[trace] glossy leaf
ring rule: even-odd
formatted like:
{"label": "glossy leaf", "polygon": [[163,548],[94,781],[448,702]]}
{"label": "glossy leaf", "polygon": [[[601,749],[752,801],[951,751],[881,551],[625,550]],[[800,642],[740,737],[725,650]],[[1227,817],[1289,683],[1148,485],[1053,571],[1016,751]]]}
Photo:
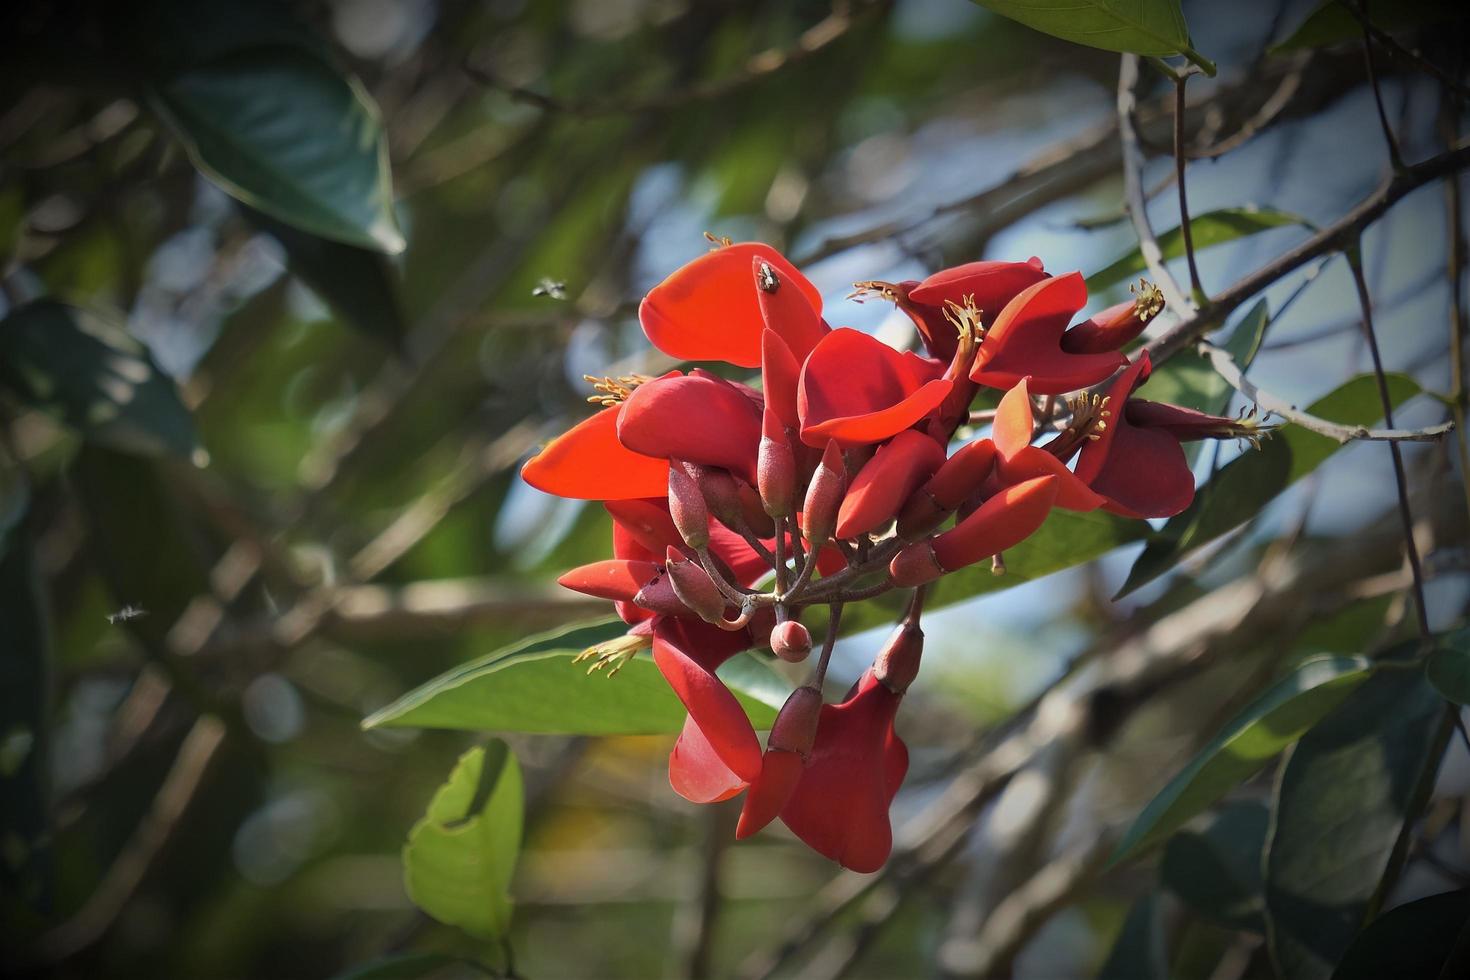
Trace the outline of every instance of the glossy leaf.
{"label": "glossy leaf", "polygon": [[[1341,6],[1339,0],[1324,0],[1289,37],[1272,48],[1273,53],[1322,47],[1345,42],[1361,43],[1364,32],[1360,21]],[[1370,21],[1382,31],[1393,32],[1465,18],[1465,5],[1457,0],[1377,0],[1368,5]]]}
{"label": "glossy leaf", "polygon": [[1362,657],[1332,657],[1306,662],[1278,681],[1226,725],[1142,811],[1115,850],[1113,862],[1124,860],[1159,842],[1254,773],[1327,714],[1367,677],[1370,663]]}
{"label": "glossy leaf", "polygon": [[397,274],[390,261],[379,252],[327,239],[300,230],[260,212],[245,208],[248,218],[279,241],[285,251],[290,270],[327,302],[347,323],[400,352],[407,327],[399,295]]}
{"label": "glossy leaf", "polygon": [[1445,703],[1418,671],[1378,672],[1335,712],[1303,738],[1287,758],[1276,788],[1265,862],[1267,935],[1269,950],[1278,975],[1308,980],[1327,977],[1354,939],[1380,887],[1409,809],[1429,788],[1448,734]]}
{"label": "glossy leaf", "polygon": [[1186,54],[1212,74],[1215,67],[1192,50],[1187,26],[1178,0],[975,0],[983,6],[1032,28],[1067,41],[1105,50],[1155,56]]}
{"label": "glossy leaf", "polygon": [[[1215,210],[1191,217],[1191,229],[1195,251],[1226,243],[1276,228],[1296,226],[1310,228],[1311,224],[1300,216],[1271,208],[1233,207]],[[1086,283],[1090,293],[1118,284],[1136,275],[1145,273],[1147,266],[1140,249],[1136,248],[1087,278]],[[1165,259],[1183,258],[1186,253],[1181,228],[1176,227],[1157,235],[1158,243]]]}
{"label": "glossy leaf", "polygon": [[386,140],[376,107],[361,85],[303,47],[278,45],[232,51],[207,62],[193,65],[150,83],[148,93],[153,108],[175,133],[198,169],[234,198],[283,222],[320,237],[381,252],[398,253],[405,245],[394,216]]}
{"label": "glossy leaf", "polygon": [[521,841],[523,816],[523,787],[519,763],[504,742],[496,739],[487,746],[475,748],[461,756],[449,778],[435,794],[425,815],[411,830],[402,855],[406,888],[411,899],[433,918],[478,937],[495,940],[505,936],[511,917],[510,885]]}
{"label": "glossy leaf", "polygon": [[[1135,561],[1127,579],[1115,598],[1125,596],[1171,569],[1191,551],[1219,538],[1254,516],[1282,491],[1323,463],[1343,446],[1333,439],[1298,426],[1286,425],[1271,435],[1258,450],[1249,450],[1224,466],[1197,493],[1191,506],[1148,537],[1148,545]],[[1374,377],[1360,374],[1307,408],[1308,413],[1339,423],[1371,425],[1382,417],[1381,401]],[[1407,375],[1390,374],[1388,378],[1391,399],[1396,407],[1421,390]]]}
{"label": "glossy leaf", "polygon": [[1151,892],[1138,899],[1131,907],[1117,938],[1097,976],[1098,980],[1169,980],[1167,951],[1161,918],[1162,912],[1159,896]]}
{"label": "glossy leaf", "polygon": [[92,441],[128,452],[149,455],[172,453],[189,459],[199,451],[193,420],[179,397],[173,381],[159,370],[144,346],[119,323],[95,312],[43,299],[15,309],[0,322],[0,388],[10,388],[26,405],[52,413]]}
{"label": "glossy leaf", "polygon": [[[650,658],[643,652],[629,660],[615,676],[587,672],[587,664],[572,664],[572,659],[584,649],[622,635],[627,626],[613,620],[551,632],[476,659],[420,686],[364,720],[364,728],[409,726],[471,730],[590,735],[678,733],[687,714]],[[790,690],[763,664],[750,655],[739,655],[723,666],[719,673],[741,701],[756,728],[768,728]]]}
{"label": "glossy leaf", "polygon": [[1425,665],[1426,677],[1446,700],[1459,705],[1470,705],[1470,628],[1464,628],[1442,639],[1438,648],[1429,655]]}
{"label": "glossy leaf", "polygon": [[1265,805],[1253,799],[1224,804],[1211,814],[1204,826],[1184,828],[1170,838],[1165,848],[1160,871],[1163,884],[1199,914],[1226,928],[1264,932],[1261,912],[1263,904],[1261,864],[1269,818]]}
{"label": "glossy leaf", "polygon": [[1451,967],[1450,961],[1470,922],[1470,890],[1461,890],[1422,898],[1394,908],[1375,919],[1352,941],[1331,980],[1380,980],[1391,977],[1409,980],[1463,977],[1465,970]]}

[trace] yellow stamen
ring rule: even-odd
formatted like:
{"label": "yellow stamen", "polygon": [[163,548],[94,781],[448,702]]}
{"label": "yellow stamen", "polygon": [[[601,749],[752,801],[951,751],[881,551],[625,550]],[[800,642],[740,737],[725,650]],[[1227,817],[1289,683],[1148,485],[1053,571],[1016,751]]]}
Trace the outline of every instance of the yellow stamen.
{"label": "yellow stamen", "polygon": [[591,384],[593,388],[598,393],[587,397],[589,403],[610,407],[625,401],[637,387],[653,379],[640,373],[615,377],[584,375],[583,379]]}
{"label": "yellow stamen", "polygon": [[1107,407],[1110,396],[1085,393],[1068,400],[1068,404],[1072,414],[1072,418],[1068,425],[1066,434],[1074,444],[1076,440],[1084,438],[1095,441],[1107,427],[1107,419],[1112,413]]}
{"label": "yellow stamen", "polygon": [[1136,285],[1130,283],[1129,290],[1135,297],[1135,313],[1141,323],[1146,323],[1163,310],[1165,303],[1164,296],[1158,286],[1141,277]]}
{"label": "yellow stamen", "polygon": [[899,298],[896,285],[888,282],[872,280],[853,283],[854,291],[845,298],[860,303],[869,295],[875,295],[890,302],[899,303]]}
{"label": "yellow stamen", "polygon": [[962,339],[970,338],[978,342],[983,340],[987,328],[982,321],[982,312],[975,304],[973,294],[964,298],[962,303],[946,300],[943,307],[942,314],[946,321],[956,328],[958,337]]}
{"label": "yellow stamen", "polygon": [[706,230],[703,234],[705,239],[715,247],[711,250],[716,250],[722,247],[728,247],[733,245],[733,240],[727,236],[716,236]]}
{"label": "yellow stamen", "polygon": [[587,671],[588,676],[607,667],[611,668],[606,675],[609,678],[615,676],[619,670],[641,650],[651,646],[651,641],[648,637],[625,635],[585,649],[572,660],[573,664],[596,658]]}

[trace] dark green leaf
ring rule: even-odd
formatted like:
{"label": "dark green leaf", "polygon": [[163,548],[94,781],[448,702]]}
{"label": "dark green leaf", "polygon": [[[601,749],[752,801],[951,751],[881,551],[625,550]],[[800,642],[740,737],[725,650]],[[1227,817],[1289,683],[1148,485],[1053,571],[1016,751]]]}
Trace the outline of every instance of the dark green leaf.
{"label": "dark green leaf", "polygon": [[119,324],[94,312],[44,299],[15,309],[0,324],[0,385],[11,388],[29,405],[55,414],[90,440],[128,452],[153,455],[170,452],[190,459],[200,452],[191,416],[180,400],[172,380],[159,370],[144,347]]}
{"label": "dark green leaf", "polygon": [[1327,714],[1369,675],[1370,662],[1360,657],[1330,657],[1306,662],[1277,682],[1227,724],[1142,811],[1119,844],[1112,859],[1116,862],[1132,856],[1168,836],[1255,772]]}
{"label": "dark green leaf", "polygon": [[[1299,216],[1271,208],[1237,207],[1206,212],[1191,219],[1191,228],[1195,250],[1232,241],[1276,228],[1292,226],[1310,228],[1312,224]],[[1148,268],[1140,249],[1136,248],[1086,279],[1089,292],[1096,292],[1144,272]],[[1178,227],[1158,235],[1158,243],[1165,259],[1182,258],[1185,254],[1183,235]]]}
{"label": "dark green leaf", "polygon": [[1071,42],[1105,50],[1153,56],[1185,54],[1212,75],[1215,67],[1192,50],[1187,26],[1178,0],[974,0],[985,7],[1037,30]]}
{"label": "dark green leaf", "polygon": [[247,217],[278,240],[285,250],[290,270],[310,286],[352,326],[385,343],[396,351],[401,351],[406,327],[398,292],[398,278],[391,262],[378,252],[326,239],[297,229],[253,209],[244,208]]}
{"label": "dark green leaf", "polygon": [[1308,979],[1327,977],[1352,942],[1388,868],[1408,811],[1433,777],[1444,743],[1446,706],[1419,671],[1397,670],[1377,673],[1297,745],[1286,761],[1276,787],[1265,865],[1268,946],[1279,976]]}
{"label": "dark green leaf", "polygon": [[405,246],[394,216],[386,141],[376,107],[358,82],[303,48],[283,45],[238,50],[150,83],[150,103],[180,139],[197,167],[229,194],[248,205],[311,234],[350,245],[394,254]]}
{"label": "dark green leaf", "polygon": [[1252,800],[1224,804],[1210,815],[1203,827],[1182,829],[1168,840],[1161,865],[1161,882],[1197,912],[1225,928],[1264,932],[1261,910],[1263,905],[1261,863],[1269,817],[1265,804]]}
{"label": "dark green leaf", "polygon": [[1331,980],[1381,980],[1390,976],[1402,980],[1427,980],[1463,976],[1463,972],[1444,972],[1458,940],[1470,919],[1470,889],[1426,897],[1397,907],[1377,918],[1352,941]]}
{"label": "dark green leaf", "polygon": [[1150,893],[1135,901],[1109,954],[1098,974],[1098,980],[1168,980],[1169,974],[1164,932],[1160,922],[1161,911],[1159,897],[1156,893]]}
{"label": "dark green leaf", "polygon": [[[1360,22],[1336,0],[1324,0],[1289,37],[1272,48],[1272,52],[1283,52],[1327,46],[1349,41],[1361,42],[1364,33]],[[1392,32],[1459,19],[1465,17],[1466,9],[1461,0],[1374,0],[1368,7],[1370,19],[1381,31]]]}
{"label": "dark green leaf", "polygon": [[[677,733],[682,727],[686,712],[648,655],[633,656],[613,678],[604,672],[589,674],[585,664],[572,664],[572,659],[585,649],[624,635],[626,624],[605,621],[544,634],[470,662],[420,686],[364,720],[363,727],[398,726],[584,735]],[[789,691],[762,662],[743,654],[723,665],[719,674],[737,695],[756,728],[768,728]]]}
{"label": "dark green leaf", "polygon": [[433,918],[487,940],[504,938],[511,916],[509,889],[521,842],[523,814],[522,778],[518,762],[503,741],[493,740],[488,746],[472,749],[460,758],[446,783],[436,792],[424,817],[412,828],[402,854],[407,892],[412,900]]}
{"label": "dark green leaf", "polygon": [[[1221,468],[1209,482],[1198,491],[1191,506],[1148,537],[1148,544],[1135,562],[1117,598],[1125,596],[1174,567],[1185,555],[1243,524],[1291,484],[1316,468],[1342,447],[1336,440],[1297,426],[1286,425],[1267,439],[1259,450],[1248,451]],[[1308,407],[1308,413],[1339,423],[1370,425],[1383,416],[1375,379],[1370,375],[1359,375]],[[1389,374],[1390,398],[1396,406],[1420,391],[1418,384],[1405,375]]]}
{"label": "dark green leaf", "polygon": [[1458,705],[1470,705],[1470,628],[1465,628],[1443,638],[1439,647],[1431,653],[1426,662],[1426,676],[1443,697]]}
{"label": "dark green leaf", "polygon": [[446,971],[445,976],[449,976],[447,968],[465,965],[465,961],[445,954],[428,952],[389,956],[358,965],[336,975],[332,980],[421,980],[438,975],[440,971]]}

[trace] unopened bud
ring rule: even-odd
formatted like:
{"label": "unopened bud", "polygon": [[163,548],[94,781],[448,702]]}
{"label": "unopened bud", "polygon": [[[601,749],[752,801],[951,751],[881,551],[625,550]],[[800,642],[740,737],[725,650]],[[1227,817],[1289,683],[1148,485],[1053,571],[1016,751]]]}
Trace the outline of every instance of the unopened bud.
{"label": "unopened bud", "polygon": [[768,404],[763,415],[763,433],[758,450],[757,475],[759,492],[765,513],[773,519],[791,515],[795,481],[796,464],[793,451],[780,420]]}
{"label": "unopened bud", "polygon": [[839,538],[851,538],[877,530],[893,518],[901,506],[945,461],[944,448],[932,438],[914,430],[907,430],[899,433],[879,449],[857,474],[842,501],[835,532]]}
{"label": "unopened bud", "polygon": [[937,527],[970,496],[974,495],[994,469],[997,454],[993,442],[988,439],[968,443],[942,463],[925,485],[911,496],[900,512],[897,526],[900,537],[913,538]]}
{"label": "unopened bud", "polygon": [[802,662],[811,654],[813,643],[810,633],[805,626],[794,620],[788,620],[777,624],[770,634],[770,646],[774,654],[782,660],[793,663]]}
{"label": "unopened bud", "polygon": [[813,547],[818,547],[830,538],[835,527],[837,516],[846,487],[846,471],[841,451],[835,441],[829,441],[808,488],[803,509],[803,533]]}
{"label": "unopened bud", "polygon": [[768,738],[760,774],[750,787],[735,831],[738,840],[755,833],[772,821],[794,794],[814,745],[823,702],[820,691],[814,687],[804,686],[793,691],[779,713]]}
{"label": "unopened bud", "polygon": [[711,515],[731,529],[741,526],[745,513],[738,482],[727,470],[707,466],[690,466],[689,470]]}
{"label": "unopened bud", "polygon": [[795,753],[805,759],[809,757],[815,740],[823,700],[820,690],[811,686],[801,686],[792,692],[778,714],[767,741],[767,750],[774,749]]}
{"label": "unopened bud", "polygon": [[633,598],[634,604],[657,614],[684,617],[691,615],[693,611],[681,600],[675,590],[668,574],[660,572],[655,578],[643,586]]}
{"label": "unopened bud", "polygon": [[669,512],[675,526],[685,543],[697,550],[706,547],[709,541],[709,509],[696,481],[682,462],[673,459],[669,472]]}
{"label": "unopened bud", "polygon": [[887,688],[897,694],[905,693],[917,675],[920,665],[924,636],[922,629],[915,623],[904,623],[898,627],[875,659],[872,669],[875,678]]}
{"label": "unopened bud", "polygon": [[934,552],[932,540],[924,540],[910,545],[901,550],[890,562],[889,573],[891,581],[898,587],[914,587],[933,581],[943,575],[946,570],[940,566]]}
{"label": "unopened bud", "polygon": [[936,561],[945,571],[953,571],[1001,552],[1018,544],[1039,528],[1050,511],[1058,492],[1059,482],[1056,476],[1048,475],[1007,487],[985,501],[980,507],[950,530],[934,539],[933,548]]}
{"label": "unopened bud", "polygon": [[667,553],[666,576],[679,600],[706,622],[719,623],[723,621],[726,604],[725,599],[718,587],[702,567],[686,559],[671,545]]}

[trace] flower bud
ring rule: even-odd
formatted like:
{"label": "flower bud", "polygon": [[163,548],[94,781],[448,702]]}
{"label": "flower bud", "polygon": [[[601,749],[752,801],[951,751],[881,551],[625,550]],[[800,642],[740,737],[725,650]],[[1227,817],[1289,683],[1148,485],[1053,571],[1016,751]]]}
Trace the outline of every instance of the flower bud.
{"label": "flower bud", "polygon": [[814,745],[823,702],[821,694],[815,687],[804,686],[793,691],[778,715],[767,741],[767,747],[762,759],[761,773],[750,785],[736,831],[737,840],[757,832],[773,820],[793,795]]}
{"label": "flower bud", "polygon": [[835,440],[830,440],[823,454],[822,460],[812,478],[805,499],[802,517],[804,536],[813,547],[818,547],[831,537],[846,485],[846,473],[841,451]]}
{"label": "flower bud", "polygon": [[717,624],[724,620],[726,601],[718,587],[702,567],[687,559],[670,545],[667,552],[666,576],[679,600],[706,622]]}
{"label": "flower bud", "polygon": [[633,597],[634,604],[657,614],[678,617],[688,617],[696,615],[680,598],[676,592],[668,574],[662,572],[642,587]]}
{"label": "flower bud", "polygon": [[678,532],[687,545],[697,550],[705,548],[709,541],[709,509],[696,481],[682,462],[671,459],[669,473],[669,513]]}
{"label": "flower bud", "polygon": [[808,629],[796,620],[788,620],[777,624],[770,634],[770,646],[774,654],[782,660],[793,663],[803,662],[810,654],[813,647],[813,642]]}
{"label": "flower bud", "polygon": [[838,538],[851,538],[876,530],[893,518],[901,506],[914,492],[945,460],[944,448],[931,438],[912,429],[899,433],[879,449],[857,474],[842,501],[835,532]]}
{"label": "flower bud", "polygon": [[764,512],[772,518],[781,518],[792,514],[792,501],[795,488],[795,457],[781,422],[768,404],[763,415],[763,434],[759,444],[757,468],[758,487]]}
{"label": "flower bud", "polygon": [[891,581],[898,587],[914,587],[933,581],[943,575],[945,570],[940,566],[934,553],[932,540],[924,540],[910,545],[901,550],[890,562],[889,573]]}
{"label": "flower bud", "polygon": [[736,480],[728,471],[713,467],[690,465],[686,469],[693,478],[710,514],[731,528],[738,526],[743,513]]}
{"label": "flower bud", "polygon": [[913,538],[936,527],[981,486],[994,468],[996,457],[995,445],[988,439],[966,444],[943,463],[923,487],[912,495],[901,511],[898,520],[898,532],[902,537]]}
{"label": "flower bud", "polygon": [[923,645],[924,633],[917,623],[901,623],[875,659],[872,669],[876,679],[893,692],[899,694],[905,693],[918,673]]}
{"label": "flower bud", "polygon": [[1001,490],[953,528],[933,539],[933,552],[937,564],[946,571],[953,571],[1001,552],[1017,545],[1040,527],[1050,511],[1058,493],[1058,479],[1054,476],[1042,476]]}

